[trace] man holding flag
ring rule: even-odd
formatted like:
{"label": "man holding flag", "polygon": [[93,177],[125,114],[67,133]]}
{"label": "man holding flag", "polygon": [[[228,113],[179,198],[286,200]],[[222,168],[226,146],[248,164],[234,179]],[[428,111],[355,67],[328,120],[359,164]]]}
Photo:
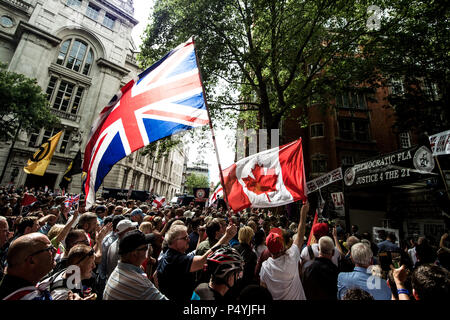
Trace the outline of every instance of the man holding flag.
{"label": "man holding flag", "polygon": [[86,208],[91,207],[95,201],[95,193],[114,164],[126,156],[150,143],[179,132],[208,124],[209,118],[206,107],[204,93],[196,57],[193,39],[190,39],[170,52],[159,61],[147,69],[135,79],[126,84],[102,111],[92,127],[84,155],[83,171],[87,173],[85,182]]}

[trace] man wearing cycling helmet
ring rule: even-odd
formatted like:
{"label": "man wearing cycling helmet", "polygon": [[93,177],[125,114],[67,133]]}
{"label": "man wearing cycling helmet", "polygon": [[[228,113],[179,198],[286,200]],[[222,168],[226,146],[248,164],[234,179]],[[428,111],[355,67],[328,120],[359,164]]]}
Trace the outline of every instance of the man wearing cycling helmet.
{"label": "man wearing cycling helmet", "polygon": [[243,259],[239,252],[235,249],[227,245],[221,245],[214,251],[209,254],[207,258],[207,266],[211,274],[210,283],[202,283],[198,285],[193,294],[192,300],[205,300],[226,301],[228,300],[226,294],[236,283],[238,279],[242,278],[243,270]]}

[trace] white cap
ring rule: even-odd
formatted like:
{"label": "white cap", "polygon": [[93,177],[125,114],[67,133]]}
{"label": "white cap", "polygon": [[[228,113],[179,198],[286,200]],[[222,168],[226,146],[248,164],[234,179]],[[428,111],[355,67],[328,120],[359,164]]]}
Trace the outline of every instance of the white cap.
{"label": "white cap", "polygon": [[124,219],[119,222],[116,227],[117,232],[120,233],[130,228],[135,228],[139,225],[138,224],[137,222],[133,222],[127,219]]}
{"label": "white cap", "polygon": [[192,218],[194,216],[194,212],[188,210],[184,212],[183,216],[187,218]]}

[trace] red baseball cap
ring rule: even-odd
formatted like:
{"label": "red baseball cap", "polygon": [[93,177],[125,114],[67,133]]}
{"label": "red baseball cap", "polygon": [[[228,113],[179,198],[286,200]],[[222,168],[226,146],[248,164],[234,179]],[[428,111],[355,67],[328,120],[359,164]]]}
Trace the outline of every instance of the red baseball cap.
{"label": "red baseball cap", "polygon": [[312,232],[314,236],[317,240],[321,237],[327,235],[329,230],[328,225],[327,223],[318,223],[312,226]]}
{"label": "red baseball cap", "polygon": [[[266,238],[266,244],[271,254],[276,254],[283,250],[284,246],[284,242],[282,234],[282,230],[278,228],[275,228],[271,230],[269,234]],[[278,229],[279,230],[274,230],[274,229]]]}

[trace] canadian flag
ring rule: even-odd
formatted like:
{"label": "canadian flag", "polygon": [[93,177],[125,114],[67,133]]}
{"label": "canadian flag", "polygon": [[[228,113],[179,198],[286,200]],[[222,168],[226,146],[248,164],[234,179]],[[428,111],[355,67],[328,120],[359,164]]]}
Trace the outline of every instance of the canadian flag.
{"label": "canadian flag", "polygon": [[162,207],[164,204],[166,199],[164,198],[166,197],[157,197],[153,200],[152,205],[157,207],[158,208]]}
{"label": "canadian flag", "polygon": [[214,192],[209,199],[209,206],[210,206],[219,198],[217,197],[223,196],[223,187],[219,184]]}
{"label": "canadian flag", "polygon": [[301,138],[288,144],[258,153],[243,159],[234,164],[223,171],[225,186],[229,204],[234,211],[239,211],[249,207],[263,208],[270,207],[275,207],[301,200],[306,201],[306,182],[304,168],[302,145],[302,140]]}

